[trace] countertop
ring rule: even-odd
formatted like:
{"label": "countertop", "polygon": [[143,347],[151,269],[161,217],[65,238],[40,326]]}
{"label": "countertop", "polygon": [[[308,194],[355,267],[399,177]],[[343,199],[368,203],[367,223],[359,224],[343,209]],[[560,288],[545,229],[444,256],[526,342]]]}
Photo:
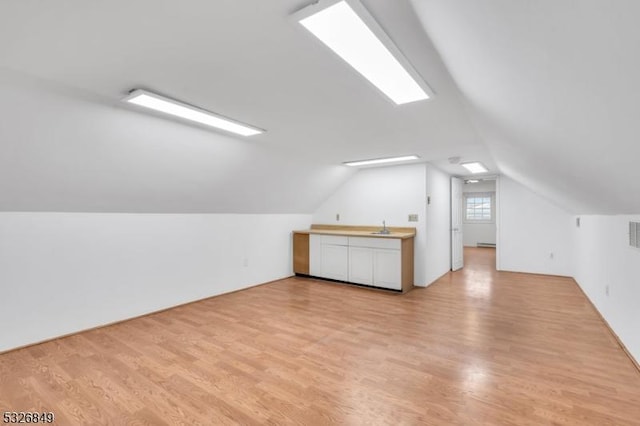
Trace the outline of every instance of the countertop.
{"label": "countertop", "polygon": [[371,234],[375,231],[368,230],[328,229],[308,229],[306,230],[295,230],[294,233],[303,234],[335,235],[338,236],[363,237],[374,238],[385,238],[406,239],[415,237],[415,232],[397,232],[393,231],[389,234]]}

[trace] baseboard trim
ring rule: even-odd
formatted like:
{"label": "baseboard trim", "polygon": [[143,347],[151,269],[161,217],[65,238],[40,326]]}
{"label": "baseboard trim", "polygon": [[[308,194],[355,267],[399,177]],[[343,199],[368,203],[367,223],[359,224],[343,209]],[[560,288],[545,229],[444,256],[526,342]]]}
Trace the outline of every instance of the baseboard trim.
{"label": "baseboard trim", "polygon": [[447,276],[454,271],[449,270],[445,272],[440,276],[434,280],[422,286],[415,286],[414,289],[415,287],[420,288],[427,288],[432,285],[436,283],[442,279],[446,276]]}
{"label": "baseboard trim", "polygon": [[248,290],[257,287],[274,283],[288,279],[294,276],[288,276],[286,277],[253,285],[243,288],[191,301],[139,315],[88,328],[65,334],[30,343],[6,350],[0,351],[0,355],[34,346],[79,334],[82,333],[100,329],[137,319],[142,318],[185,306],[201,302],[206,300]]}
{"label": "baseboard trim", "polygon": [[531,272],[519,271],[503,269],[496,269],[497,272],[503,272],[519,274],[531,275],[538,276],[557,277],[560,278],[569,278],[573,279],[573,277],[569,275],[547,274],[548,273]]}
{"label": "baseboard trim", "polygon": [[640,365],[638,362],[630,352],[619,337],[614,331],[608,322],[601,313],[577,281],[573,278],[574,282],[591,306],[601,319],[610,333],[614,338],[618,344],[622,349],[635,367],[638,373],[640,374]]}

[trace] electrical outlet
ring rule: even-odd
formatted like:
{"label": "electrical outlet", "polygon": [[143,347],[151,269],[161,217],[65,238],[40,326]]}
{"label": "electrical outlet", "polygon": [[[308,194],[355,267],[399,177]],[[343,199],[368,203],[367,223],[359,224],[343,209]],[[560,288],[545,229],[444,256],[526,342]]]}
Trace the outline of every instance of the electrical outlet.
{"label": "electrical outlet", "polygon": [[418,222],[418,214],[409,214],[408,217],[408,221],[411,222]]}
{"label": "electrical outlet", "polygon": [[610,293],[609,285],[606,285],[605,288],[605,293],[607,297],[611,294]]}
{"label": "electrical outlet", "polygon": [[429,196],[427,196],[427,204],[430,205],[431,203],[431,197]]}
{"label": "electrical outlet", "polygon": [[336,215],[336,221],[340,221],[340,215],[338,212]]}

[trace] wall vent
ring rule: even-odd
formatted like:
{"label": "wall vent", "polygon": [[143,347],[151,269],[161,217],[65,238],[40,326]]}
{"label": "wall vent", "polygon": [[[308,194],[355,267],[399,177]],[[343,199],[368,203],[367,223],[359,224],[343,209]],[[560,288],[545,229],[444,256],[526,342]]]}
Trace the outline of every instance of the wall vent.
{"label": "wall vent", "polygon": [[629,242],[630,246],[638,248],[640,248],[640,222],[629,222]]}

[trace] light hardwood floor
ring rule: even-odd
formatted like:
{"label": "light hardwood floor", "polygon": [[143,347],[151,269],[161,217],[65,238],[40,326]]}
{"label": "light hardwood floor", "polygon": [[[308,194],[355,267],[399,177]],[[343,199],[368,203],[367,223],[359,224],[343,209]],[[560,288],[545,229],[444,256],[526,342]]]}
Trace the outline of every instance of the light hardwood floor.
{"label": "light hardwood floor", "polygon": [[226,295],[149,316],[0,355],[0,411],[54,411],[60,425],[267,424],[304,424],[545,425],[640,425],[640,375],[573,281],[567,278],[494,272],[495,251],[491,249],[467,249],[465,269],[445,276],[432,286],[403,295],[305,279],[293,278]]}

